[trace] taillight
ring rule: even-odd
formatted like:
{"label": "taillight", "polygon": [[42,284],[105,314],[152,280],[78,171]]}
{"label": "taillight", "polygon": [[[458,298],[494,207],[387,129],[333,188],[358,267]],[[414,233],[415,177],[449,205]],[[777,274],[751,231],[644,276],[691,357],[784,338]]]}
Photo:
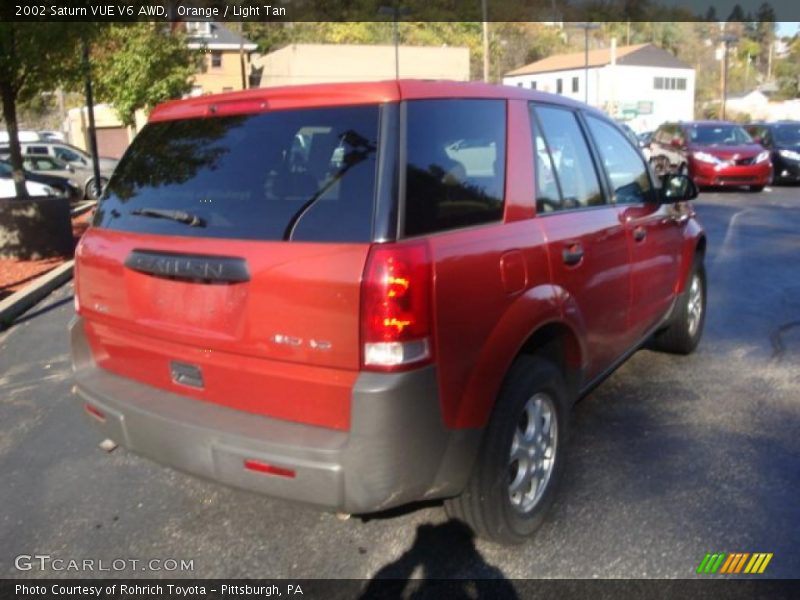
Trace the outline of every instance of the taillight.
{"label": "taillight", "polygon": [[73,264],[73,294],[74,310],[76,314],[80,314],[80,305],[78,285],[79,278],[78,273],[80,258],[83,252],[82,237],[76,246]]}
{"label": "taillight", "polygon": [[374,245],[368,257],[362,284],[361,322],[362,362],[365,370],[396,371],[418,366],[432,359],[431,294],[432,276],[428,246],[424,243],[396,245]]}

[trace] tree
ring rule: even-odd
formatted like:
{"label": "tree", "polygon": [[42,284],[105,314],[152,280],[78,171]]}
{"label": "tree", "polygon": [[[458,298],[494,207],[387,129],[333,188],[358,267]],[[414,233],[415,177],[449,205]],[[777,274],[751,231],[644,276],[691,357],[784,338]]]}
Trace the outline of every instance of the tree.
{"label": "tree", "polygon": [[729,22],[738,22],[740,23],[746,21],[746,16],[743,9],[740,4],[736,4],[733,8],[727,20]]}
{"label": "tree", "polygon": [[191,78],[201,67],[202,51],[189,49],[183,32],[169,30],[155,23],[112,24],[106,28],[102,37],[93,49],[93,75],[98,99],[112,104],[123,124],[129,126],[134,125],[136,111],[142,109],[147,111],[163,101],[179,98],[191,90]]}
{"label": "tree", "polygon": [[790,99],[800,97],[800,36],[795,36],[790,45],[788,55],[776,65],[776,77],[779,88],[778,97],[782,99]]}
{"label": "tree", "polygon": [[93,33],[93,26],[84,24],[44,22],[30,23],[19,23],[4,21],[0,23],[0,95],[2,99],[3,117],[8,131],[13,177],[17,197],[27,197],[20,145],[18,139],[17,107],[20,103],[31,100],[43,92],[50,91],[63,84],[75,81],[80,69],[80,45],[83,39],[89,39]]}

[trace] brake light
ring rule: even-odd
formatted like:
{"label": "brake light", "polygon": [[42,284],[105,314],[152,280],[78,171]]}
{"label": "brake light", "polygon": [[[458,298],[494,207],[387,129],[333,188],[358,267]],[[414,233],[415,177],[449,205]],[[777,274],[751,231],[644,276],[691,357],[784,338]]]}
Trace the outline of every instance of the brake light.
{"label": "brake light", "polygon": [[361,319],[362,361],[364,369],[383,371],[396,371],[418,366],[430,361],[432,357],[431,330],[431,291],[432,279],[429,252],[426,243],[397,245],[376,245],[372,247],[367,261],[362,286]]}
{"label": "brake light", "polygon": [[75,248],[75,257],[73,263],[73,294],[74,310],[76,314],[80,314],[80,305],[78,285],[79,279],[78,273],[80,258],[83,253],[82,237]]}

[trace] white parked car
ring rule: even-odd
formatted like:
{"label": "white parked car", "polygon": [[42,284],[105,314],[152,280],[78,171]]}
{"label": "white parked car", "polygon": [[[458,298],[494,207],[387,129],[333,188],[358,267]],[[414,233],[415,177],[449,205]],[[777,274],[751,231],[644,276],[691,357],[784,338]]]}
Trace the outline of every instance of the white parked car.
{"label": "white parked car", "polygon": [[[34,196],[44,196],[57,195],[57,193],[49,186],[34,182],[26,181],[26,187],[29,195]],[[13,179],[9,178],[0,178],[0,198],[12,198],[16,196],[16,192]]]}
{"label": "white parked car", "polygon": [[39,131],[38,134],[41,140],[46,141],[51,141],[66,142],[65,137],[63,133],[59,131],[49,130],[44,131]]}
{"label": "white parked car", "polygon": [[[18,130],[18,139],[21,143],[24,142],[36,142],[41,140],[39,133],[34,131],[22,130]],[[9,135],[7,131],[3,130],[4,131],[0,131],[0,143],[9,143]]]}

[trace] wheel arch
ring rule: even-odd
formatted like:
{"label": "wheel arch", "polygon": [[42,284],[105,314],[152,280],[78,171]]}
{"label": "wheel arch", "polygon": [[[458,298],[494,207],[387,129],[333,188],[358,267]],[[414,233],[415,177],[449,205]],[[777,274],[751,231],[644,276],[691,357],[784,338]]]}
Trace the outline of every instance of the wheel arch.
{"label": "wheel arch", "polygon": [[693,218],[685,234],[678,279],[675,283],[675,294],[683,293],[685,289],[688,277],[697,258],[704,262],[706,253],[707,243],[706,234]]}
{"label": "wheel arch", "polygon": [[[575,311],[567,292],[555,286],[542,286],[542,290],[535,288],[519,298],[498,323],[488,340],[459,400],[454,422],[448,424],[457,428],[485,427],[494,409],[501,386],[515,360],[521,355],[533,355],[545,357],[555,363],[563,371],[572,397],[577,393],[585,370],[587,355],[582,318]],[[573,308],[564,312],[565,303]]]}
{"label": "wheel arch", "polygon": [[522,345],[514,360],[522,355],[537,356],[548,360],[557,366],[563,373],[569,394],[573,399],[577,397],[583,375],[584,351],[575,331],[563,321],[553,321],[543,325],[531,333]]}

